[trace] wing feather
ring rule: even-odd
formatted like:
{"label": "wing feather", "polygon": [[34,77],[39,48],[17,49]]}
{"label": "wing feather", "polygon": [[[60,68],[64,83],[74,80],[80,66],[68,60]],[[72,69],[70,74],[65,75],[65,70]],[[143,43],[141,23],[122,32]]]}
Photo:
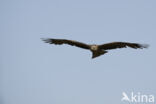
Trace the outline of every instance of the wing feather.
{"label": "wing feather", "polygon": [[47,43],[52,44],[58,45],[67,44],[72,46],[76,46],[80,48],[86,49],[90,49],[90,45],[80,42],[72,40],[62,39],[56,39],[49,38],[45,39],[41,39]]}
{"label": "wing feather", "polygon": [[127,46],[131,48],[138,49],[136,48],[144,49],[142,48],[146,48],[149,46],[146,44],[141,44],[135,43],[121,42],[114,42],[110,43],[99,45],[99,48],[102,49],[107,50],[119,48],[126,48]]}

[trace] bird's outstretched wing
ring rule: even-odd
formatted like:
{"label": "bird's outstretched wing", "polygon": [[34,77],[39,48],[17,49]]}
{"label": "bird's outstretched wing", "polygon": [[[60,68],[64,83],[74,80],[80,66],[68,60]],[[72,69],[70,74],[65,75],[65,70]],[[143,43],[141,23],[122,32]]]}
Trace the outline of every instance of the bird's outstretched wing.
{"label": "bird's outstretched wing", "polygon": [[136,48],[144,49],[142,48],[146,48],[149,46],[146,44],[141,44],[135,43],[121,42],[114,42],[110,43],[99,45],[99,48],[102,49],[107,50],[119,48],[126,48],[127,46],[131,48],[138,49]]}
{"label": "bird's outstretched wing", "polygon": [[42,38],[42,40],[46,42],[46,43],[58,45],[67,44],[73,46],[75,46],[86,49],[90,49],[90,45],[80,42],[72,40],[62,39],[56,39],[48,38],[46,39]]}

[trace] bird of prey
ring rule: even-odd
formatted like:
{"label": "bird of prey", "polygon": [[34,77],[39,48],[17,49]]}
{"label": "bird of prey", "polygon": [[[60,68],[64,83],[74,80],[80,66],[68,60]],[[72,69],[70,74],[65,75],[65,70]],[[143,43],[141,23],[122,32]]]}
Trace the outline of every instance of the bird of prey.
{"label": "bird of prey", "polygon": [[128,42],[113,42],[99,45],[93,44],[87,44],[73,40],[61,39],[46,38],[42,38],[42,40],[46,43],[58,45],[67,44],[73,46],[74,46],[85,49],[90,50],[92,53],[92,59],[104,54],[108,52],[107,50],[109,50],[119,48],[124,48],[129,47],[135,49],[139,48],[141,49],[146,48],[149,46],[146,44],[130,43]]}

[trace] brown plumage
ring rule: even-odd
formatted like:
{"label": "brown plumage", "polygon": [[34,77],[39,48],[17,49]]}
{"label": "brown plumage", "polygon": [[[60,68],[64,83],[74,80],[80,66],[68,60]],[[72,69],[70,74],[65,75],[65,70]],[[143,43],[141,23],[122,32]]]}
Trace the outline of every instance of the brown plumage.
{"label": "brown plumage", "polygon": [[141,49],[146,48],[149,46],[146,44],[130,43],[126,42],[113,42],[105,44],[99,45],[92,44],[94,45],[87,44],[80,42],[72,40],[62,39],[56,39],[49,38],[45,39],[41,39],[47,43],[52,44],[59,45],[66,44],[74,46],[81,48],[90,50],[92,53],[92,58],[94,58],[104,54],[108,52],[105,50],[109,50],[119,48],[124,48],[128,47],[136,49],[139,48]]}

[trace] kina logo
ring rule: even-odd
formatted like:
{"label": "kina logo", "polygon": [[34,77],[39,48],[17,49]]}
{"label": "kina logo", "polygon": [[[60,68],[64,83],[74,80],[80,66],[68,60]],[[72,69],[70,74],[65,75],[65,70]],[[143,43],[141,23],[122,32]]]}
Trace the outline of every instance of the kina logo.
{"label": "kina logo", "polygon": [[150,94],[149,95],[145,94],[141,94],[140,92],[136,93],[132,92],[129,94],[127,94],[124,92],[123,91],[121,101],[129,102],[134,103],[154,103],[155,100],[154,95]]}

